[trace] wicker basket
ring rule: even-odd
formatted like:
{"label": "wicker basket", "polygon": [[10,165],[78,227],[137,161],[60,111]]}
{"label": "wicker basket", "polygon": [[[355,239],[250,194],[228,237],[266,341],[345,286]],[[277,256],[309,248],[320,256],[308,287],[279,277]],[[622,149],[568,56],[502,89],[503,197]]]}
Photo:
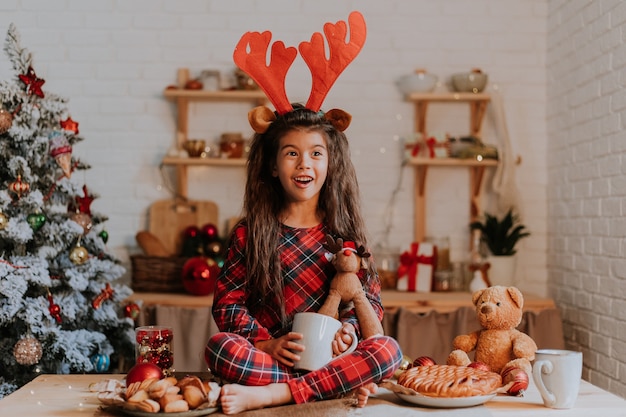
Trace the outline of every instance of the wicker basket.
{"label": "wicker basket", "polygon": [[133,255],[131,258],[132,269],[131,286],[134,291],[141,292],[155,292],[178,293],[184,293],[185,291],[182,281],[182,269],[185,263],[190,258],[182,257],[161,257],[142,255]]}

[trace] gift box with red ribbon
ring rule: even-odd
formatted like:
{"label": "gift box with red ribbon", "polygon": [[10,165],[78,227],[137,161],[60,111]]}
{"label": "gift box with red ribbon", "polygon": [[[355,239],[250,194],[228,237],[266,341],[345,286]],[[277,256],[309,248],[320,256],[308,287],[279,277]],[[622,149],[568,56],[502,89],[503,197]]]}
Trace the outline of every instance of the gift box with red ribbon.
{"label": "gift box with red ribbon", "polygon": [[448,145],[447,140],[439,140],[434,136],[426,139],[426,145],[428,152],[428,157],[433,158],[445,158],[449,156]]}
{"label": "gift box with red ribbon", "polygon": [[397,290],[412,292],[431,292],[435,268],[437,264],[437,253],[436,246],[431,243],[425,242],[413,242],[409,250],[400,255],[400,265],[398,269],[398,273]]}

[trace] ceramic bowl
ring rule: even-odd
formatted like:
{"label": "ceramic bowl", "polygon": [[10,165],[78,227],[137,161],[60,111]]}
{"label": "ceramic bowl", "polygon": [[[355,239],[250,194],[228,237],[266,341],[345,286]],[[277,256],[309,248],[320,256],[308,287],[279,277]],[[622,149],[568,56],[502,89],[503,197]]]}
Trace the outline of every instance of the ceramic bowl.
{"label": "ceramic bowl", "polygon": [[186,151],[190,157],[201,157],[205,150],[206,141],[202,140],[188,140],[184,142],[183,146]]}
{"label": "ceramic bowl", "polygon": [[476,71],[469,71],[471,72],[457,73],[452,75],[451,80],[451,84],[454,91],[459,92],[471,92],[475,93],[482,92],[486,86],[489,77],[485,73]]}
{"label": "ceramic bowl", "polygon": [[396,84],[401,93],[407,95],[407,94],[423,92],[432,92],[436,86],[438,79],[438,77],[423,71],[416,71],[415,73],[402,76],[397,80]]}

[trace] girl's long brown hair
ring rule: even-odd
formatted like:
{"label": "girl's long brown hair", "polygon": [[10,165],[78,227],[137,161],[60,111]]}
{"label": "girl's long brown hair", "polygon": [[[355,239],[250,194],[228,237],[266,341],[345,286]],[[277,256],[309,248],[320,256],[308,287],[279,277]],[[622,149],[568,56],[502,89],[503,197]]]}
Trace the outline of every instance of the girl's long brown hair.
{"label": "girl's long brown hair", "polygon": [[[294,104],[294,110],[278,117],[263,134],[255,134],[251,144],[247,167],[247,179],[245,191],[242,222],[247,223],[246,263],[250,296],[252,300],[262,300],[266,302],[278,302],[284,307],[283,286],[283,279],[280,268],[280,257],[277,251],[281,224],[279,218],[286,200],[279,179],[271,175],[275,166],[280,139],[288,132],[294,129],[319,132],[326,138],[329,162],[327,178],[321,190],[318,206],[319,214],[330,233],[345,240],[351,240],[368,248],[365,224],[361,214],[359,187],[354,167],[351,161],[349,146],[345,133],[339,131],[319,112],[315,112]],[[369,277],[374,276],[374,267],[370,265]]]}

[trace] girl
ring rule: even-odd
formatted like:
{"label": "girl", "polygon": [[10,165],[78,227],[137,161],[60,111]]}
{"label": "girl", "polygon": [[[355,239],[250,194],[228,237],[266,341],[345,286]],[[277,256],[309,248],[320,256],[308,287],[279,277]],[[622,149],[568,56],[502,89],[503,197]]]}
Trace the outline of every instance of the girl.
{"label": "girl", "polygon": [[[322,247],[327,234],[367,246],[365,226],[360,213],[358,184],[350,156],[347,138],[323,114],[295,105],[294,110],[277,116],[264,133],[256,133],[250,148],[244,204],[244,217],[233,230],[225,262],[214,292],[213,316],[221,332],[211,337],[206,347],[205,358],[212,373],[230,384],[222,386],[221,403],[223,413],[230,414],[263,407],[333,398],[357,389],[358,406],[364,406],[370,394],[376,392],[376,383],[392,376],[402,360],[400,349],[395,339],[378,334],[360,341],[355,351],[332,361],[320,369],[311,372],[294,370],[293,366],[303,348],[297,341],[303,336],[290,331],[295,312],[318,311],[325,300],[335,271]],[[344,308],[338,316],[343,325],[333,341],[333,351],[338,354],[346,350],[361,331],[354,308]],[[382,320],[383,310],[380,298],[380,283],[372,263],[359,275],[367,301],[368,313]]]}

